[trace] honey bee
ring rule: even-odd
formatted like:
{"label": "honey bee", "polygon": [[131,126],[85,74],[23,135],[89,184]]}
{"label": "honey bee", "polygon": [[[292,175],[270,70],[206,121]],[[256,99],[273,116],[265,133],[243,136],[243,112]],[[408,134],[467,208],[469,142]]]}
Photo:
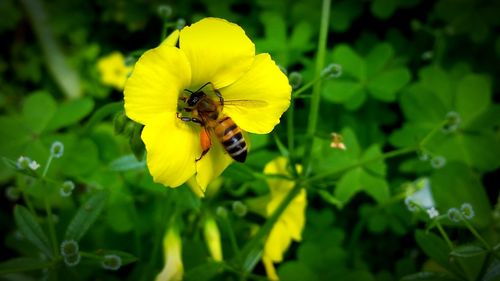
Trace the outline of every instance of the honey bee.
{"label": "honey bee", "polygon": [[[187,122],[193,122],[201,125],[200,136],[200,142],[202,149],[202,155],[195,161],[199,161],[210,149],[212,145],[210,136],[214,134],[228,154],[235,160],[243,163],[246,159],[248,147],[244,137],[242,131],[233,120],[222,112],[224,105],[265,105],[266,103],[262,101],[239,100],[229,101],[225,101],[219,91],[213,87],[212,83],[208,82],[195,92],[185,89],[190,95],[180,99],[188,105],[182,110],[191,113],[191,117],[183,116],[177,111],[177,117],[181,120]],[[209,84],[212,86],[212,90],[216,97],[215,99],[202,89]]]}

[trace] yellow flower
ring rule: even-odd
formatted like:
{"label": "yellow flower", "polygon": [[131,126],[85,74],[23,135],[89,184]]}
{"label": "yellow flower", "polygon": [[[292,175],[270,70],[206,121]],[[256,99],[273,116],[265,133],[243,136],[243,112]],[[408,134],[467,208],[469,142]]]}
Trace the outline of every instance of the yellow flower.
{"label": "yellow flower", "polygon": [[204,230],[204,237],[208,247],[210,253],[212,257],[215,261],[222,261],[223,259],[220,231],[214,218],[210,215],[205,219]]}
{"label": "yellow flower", "polygon": [[[177,114],[189,117],[190,112],[185,112],[186,102],[181,100],[208,83],[202,91],[210,90],[214,93],[220,92],[224,103],[220,116],[229,116],[243,131],[262,134],[270,132],[278,122],[282,114],[289,106],[291,90],[288,80],[268,54],[255,55],[255,46],[238,25],[216,18],[206,18],[172,34],[157,48],[145,52],[136,64],[132,74],[125,87],[125,110],[128,117],[144,125],[142,139],[146,146],[148,167],[155,181],[171,187],[178,187],[194,175],[198,184],[203,192],[209,182],[222,173],[232,160],[217,139],[211,136],[212,146],[203,157],[200,139],[201,125],[196,123],[182,121]],[[256,101],[261,107],[256,108],[249,103],[237,105],[231,104],[232,100]],[[213,102],[219,102],[219,98],[213,94]]]}
{"label": "yellow flower", "polygon": [[[278,278],[273,263],[280,263],[283,259],[283,255],[290,245],[292,240],[297,241],[301,241],[301,235],[305,222],[305,210],[307,203],[306,196],[306,192],[303,188],[298,195],[293,199],[275,223],[269,234],[265,243],[262,258],[269,280],[278,280]],[[269,196],[265,197],[257,198],[248,202],[250,206],[259,209],[263,209],[261,204],[265,202],[265,211],[263,215],[270,217],[294,186],[294,182],[290,180],[279,178],[273,178],[267,180],[270,190]],[[264,169],[264,174],[283,175],[289,175],[287,168],[288,160],[283,157],[278,157],[266,165]]]}
{"label": "yellow flower", "polygon": [[125,64],[125,60],[123,56],[120,52],[114,52],[98,60],[98,69],[101,74],[101,79],[103,84],[111,86],[118,90],[122,90],[131,71],[132,71],[132,67]]}
{"label": "yellow flower", "polygon": [[184,271],[183,266],[181,255],[182,251],[182,246],[178,231],[176,227],[170,227],[167,231],[163,241],[164,255],[164,259],[165,263],[164,267],[160,273],[156,277],[155,281],[179,281],[183,279],[183,275]]}

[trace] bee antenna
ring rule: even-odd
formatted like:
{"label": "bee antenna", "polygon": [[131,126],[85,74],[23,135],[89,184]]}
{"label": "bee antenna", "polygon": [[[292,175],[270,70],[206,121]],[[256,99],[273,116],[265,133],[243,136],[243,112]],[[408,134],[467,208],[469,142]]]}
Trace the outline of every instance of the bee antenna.
{"label": "bee antenna", "polygon": [[193,92],[188,89],[184,89],[184,91],[186,91],[192,94],[195,93]]}

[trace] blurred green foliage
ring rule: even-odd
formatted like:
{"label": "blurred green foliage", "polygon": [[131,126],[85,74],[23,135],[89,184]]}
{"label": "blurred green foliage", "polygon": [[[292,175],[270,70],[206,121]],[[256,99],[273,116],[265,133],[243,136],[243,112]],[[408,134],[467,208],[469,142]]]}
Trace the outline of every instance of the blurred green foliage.
{"label": "blurred green foliage", "polygon": [[[257,258],[240,268],[232,259],[264,221],[250,212],[242,217],[231,210],[232,203],[268,193],[262,170],[266,164],[281,153],[298,163],[313,136],[312,170],[308,183],[308,208],[302,242],[294,243],[277,269],[281,280],[500,280],[500,208],[497,170],[500,164],[500,107],[499,103],[500,51],[500,1],[488,0],[373,0],[339,0],[332,3],[325,63],[341,66],[341,76],[322,80],[319,128],[314,136],[305,135],[309,112],[309,87],[293,101],[295,151],[289,147],[290,132],[285,127],[291,115],[286,115],[271,136],[251,136],[252,148],[246,164],[233,163],[224,173],[216,191],[200,200],[186,185],[173,190],[154,183],[145,166],[139,126],[122,118],[122,93],[101,83],[96,61],[115,50],[123,53],[131,65],[144,51],[159,44],[166,25],[184,19],[188,24],[207,16],[222,17],[242,26],[261,52],[269,52],[282,69],[301,73],[304,86],[318,78],[314,76],[322,1],[238,1],[234,0],[142,1],[78,1],[2,0],[0,4],[0,39],[9,43],[0,45],[0,154],[6,165],[0,165],[2,193],[0,217],[2,247],[0,269],[1,280],[67,280],[153,280],[163,266],[162,239],[175,214],[182,229],[184,270],[186,280],[266,280],[264,268],[258,261],[260,253],[249,255]],[[415,187],[415,180],[428,177],[436,207],[441,215],[438,220],[430,220],[425,210],[410,212],[403,201]],[[202,235],[202,221],[207,214],[215,214],[222,233],[222,245],[227,264],[212,261]],[[66,266],[62,258],[53,260],[63,239],[79,241],[82,261],[75,267]],[[455,223],[446,218],[446,212],[467,202],[473,206],[475,215],[469,222]],[[18,171],[15,160],[25,155],[42,165],[37,171]],[[116,271],[102,269],[101,262],[107,253],[120,256],[123,267]],[[64,156],[53,160],[49,149],[56,139],[64,144]],[[60,196],[60,185],[68,179],[77,185],[71,197]],[[331,132],[341,133],[346,150],[331,149]],[[157,12],[162,4],[172,8],[172,15],[166,19]]]}

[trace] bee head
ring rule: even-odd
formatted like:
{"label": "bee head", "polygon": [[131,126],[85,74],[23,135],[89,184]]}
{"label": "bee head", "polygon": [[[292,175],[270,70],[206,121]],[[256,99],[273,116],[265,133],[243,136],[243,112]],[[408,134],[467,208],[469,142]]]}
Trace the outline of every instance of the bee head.
{"label": "bee head", "polygon": [[191,94],[187,101],[188,106],[190,106],[191,107],[196,105],[202,98],[206,96],[206,95],[203,91],[199,91]]}

